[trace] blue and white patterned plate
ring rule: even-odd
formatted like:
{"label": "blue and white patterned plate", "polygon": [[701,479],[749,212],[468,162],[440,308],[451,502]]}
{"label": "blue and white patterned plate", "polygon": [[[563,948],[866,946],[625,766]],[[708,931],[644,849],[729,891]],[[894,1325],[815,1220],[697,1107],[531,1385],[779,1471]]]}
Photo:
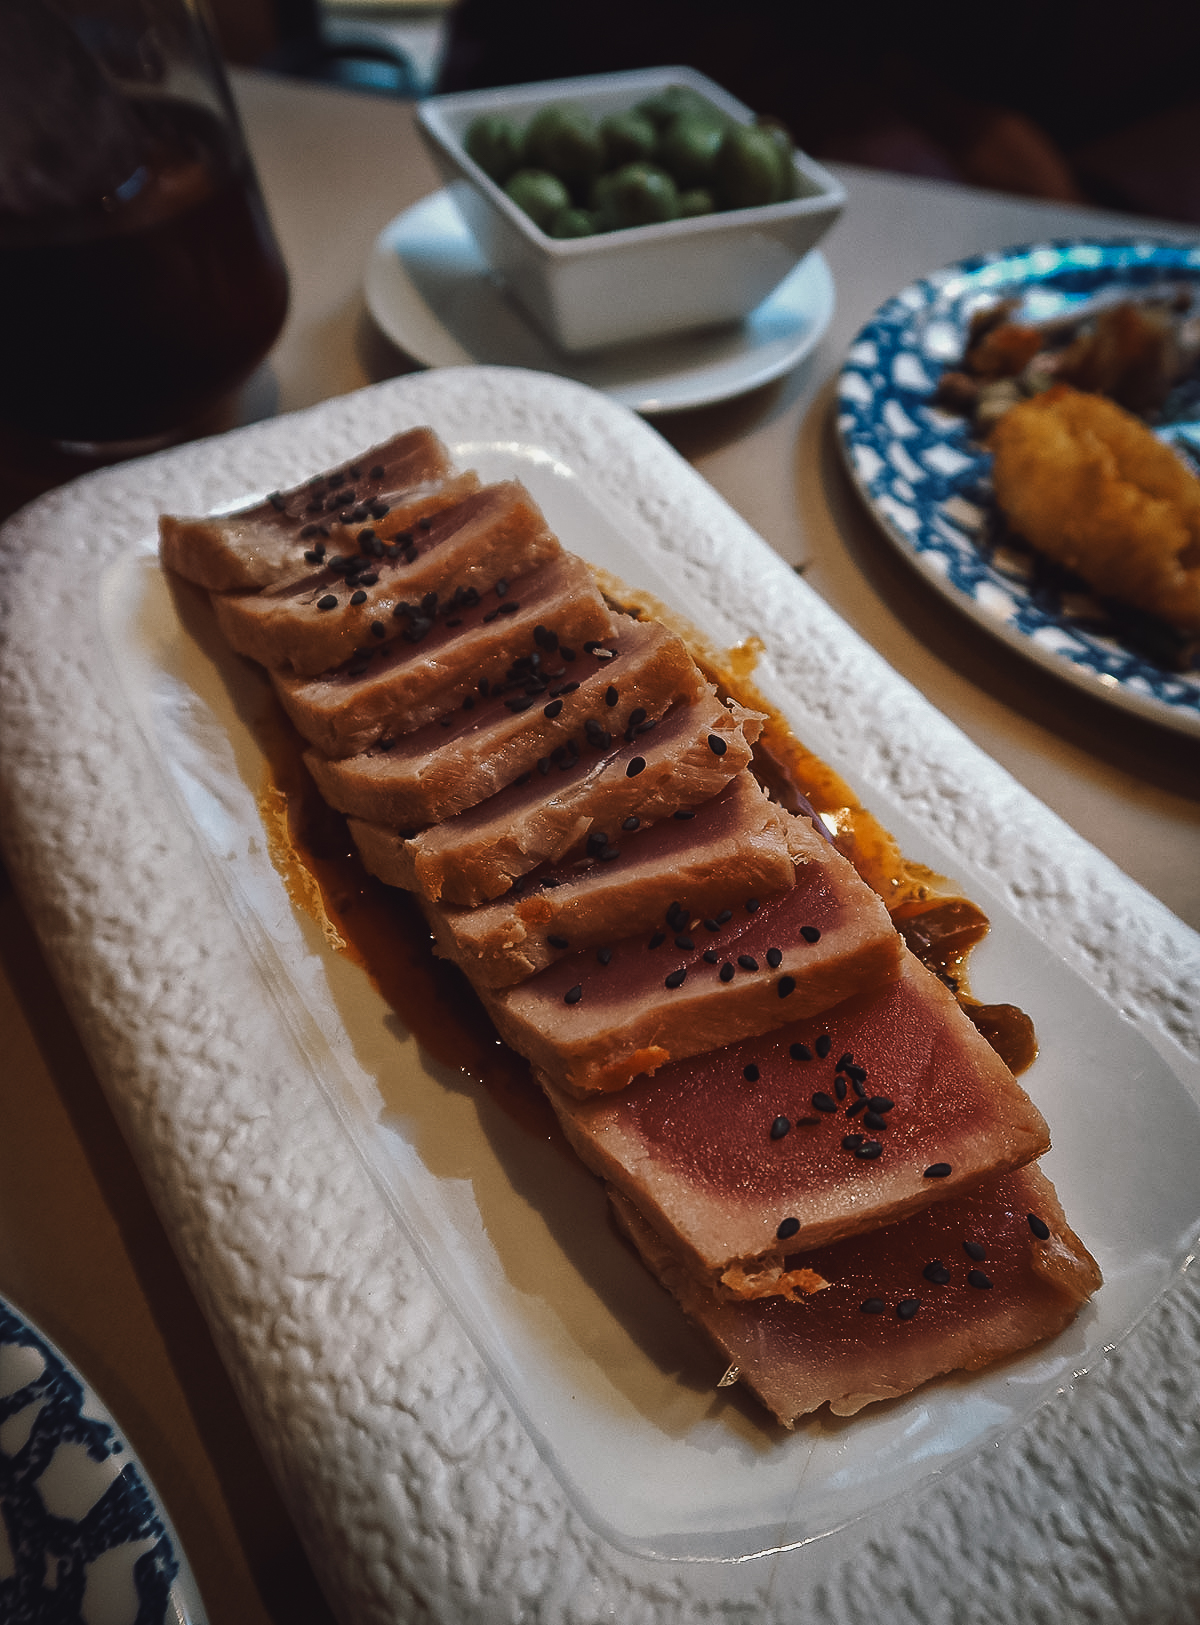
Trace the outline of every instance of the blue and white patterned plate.
{"label": "blue and white patterned plate", "polygon": [[[1149,241],[1097,241],[1047,242],[975,256],[913,283],[880,308],[852,344],[839,380],[838,423],[841,444],[851,475],[891,539],[939,592],[1014,648],[1095,695],[1181,732],[1200,735],[1200,671],[1174,672],[1130,644],[1085,586],[1041,559],[999,526],[991,491],[990,458],[971,438],[966,422],[929,404],[942,369],[961,358],[972,312],[1006,294],[1021,298],[1020,316],[1037,321],[1057,316],[1113,287],[1137,291],[1200,281],[1200,247]],[[1189,415],[1158,430],[1165,437],[1200,452],[1200,416]]]}
{"label": "blue and white patterned plate", "polygon": [[189,1625],[206,1625],[203,1607],[178,1540],[153,1489],[106,1408],[53,1344],[13,1307],[0,1298],[0,1620],[6,1625]]}

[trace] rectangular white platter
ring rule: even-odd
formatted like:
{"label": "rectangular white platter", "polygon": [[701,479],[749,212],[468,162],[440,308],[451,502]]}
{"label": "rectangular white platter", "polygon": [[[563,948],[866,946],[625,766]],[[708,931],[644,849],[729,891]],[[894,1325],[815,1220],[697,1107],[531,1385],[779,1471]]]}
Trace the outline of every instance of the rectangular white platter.
{"label": "rectangular white platter", "polygon": [[[203,607],[164,580],[149,537],[108,565],[101,584],[100,621],[124,693],[253,955],[260,984],[245,993],[275,1010],[280,1042],[326,1097],[373,1179],[581,1515],[621,1550],[679,1561],[732,1560],[789,1549],[892,1503],[1007,1433],[1069,1385],[1124,1336],[1183,1266],[1200,1226],[1200,1109],[1172,1066],[1011,909],[987,877],[863,773],[776,668],[769,645],[754,679],[806,742],[843,773],[914,858],[955,877],[992,918],[993,931],[973,963],[978,996],[1017,1003],[1035,1017],[1042,1053],[1024,1082],[1049,1121],[1055,1145],[1045,1162],[1072,1224],[1099,1260],[1106,1285],[1073,1326],[1055,1341],[974,1377],[939,1380],[912,1396],[840,1421],[818,1414],[787,1435],[736,1389],[717,1390],[722,1363],[613,1233],[600,1184],[504,1112],[483,1090],[423,1052],[358,968],[329,947],[309,917],[294,906],[268,852],[258,805],[268,771],[250,722],[263,701],[263,680],[222,649]],[[720,642],[710,602],[661,568],[643,519],[578,469],[535,442],[458,439],[455,456],[487,478],[521,477],[568,548],[660,601]]]}

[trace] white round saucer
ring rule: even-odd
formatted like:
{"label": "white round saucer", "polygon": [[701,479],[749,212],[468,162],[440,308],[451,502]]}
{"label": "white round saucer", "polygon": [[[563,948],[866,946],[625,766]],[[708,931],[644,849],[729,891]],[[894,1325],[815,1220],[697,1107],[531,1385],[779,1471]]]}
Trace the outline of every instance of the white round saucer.
{"label": "white round saucer", "polygon": [[834,285],[827,261],[814,249],[764,302],[739,324],[630,345],[587,356],[569,356],[549,343],[486,265],[447,188],[435,192],[392,220],[375,241],[365,271],[365,298],[372,317],[387,336],[406,353],[426,365],[500,364],[559,374],[583,382],[640,413],[664,413],[713,404],[766,384],[797,365],[818,343],[834,314]]}

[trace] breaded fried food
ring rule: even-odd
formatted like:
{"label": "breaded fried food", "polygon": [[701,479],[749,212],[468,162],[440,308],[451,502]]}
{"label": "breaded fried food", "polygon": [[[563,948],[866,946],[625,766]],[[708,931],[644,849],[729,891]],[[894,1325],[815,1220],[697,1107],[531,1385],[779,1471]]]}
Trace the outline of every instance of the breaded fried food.
{"label": "breaded fried food", "polygon": [[1200,635],[1200,481],[1143,423],[1107,399],[1059,385],[1008,410],[990,436],[995,496],[1010,525],[1043,554],[1076,571],[1096,592],[1153,615],[1184,634]]}

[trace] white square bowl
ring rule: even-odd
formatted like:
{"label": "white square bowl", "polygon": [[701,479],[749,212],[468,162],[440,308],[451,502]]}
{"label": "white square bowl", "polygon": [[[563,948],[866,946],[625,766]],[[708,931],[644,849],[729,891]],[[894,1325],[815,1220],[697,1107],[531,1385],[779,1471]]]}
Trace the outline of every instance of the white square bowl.
{"label": "white square bowl", "polygon": [[418,127],[488,265],[502,276],[527,312],[563,351],[578,352],[740,320],[769,295],[832,225],[845,203],[844,189],[828,172],[801,152],[795,153],[796,197],[784,202],[614,231],[580,239],[554,239],[543,232],[467,154],[462,141],[473,119],[484,113],[505,114],[523,126],[541,106],[567,101],[596,118],[631,107],[668,86],[689,86],[739,123],[753,123],[754,113],[708,78],[686,67],[666,67],[430,97],[418,107]]}

